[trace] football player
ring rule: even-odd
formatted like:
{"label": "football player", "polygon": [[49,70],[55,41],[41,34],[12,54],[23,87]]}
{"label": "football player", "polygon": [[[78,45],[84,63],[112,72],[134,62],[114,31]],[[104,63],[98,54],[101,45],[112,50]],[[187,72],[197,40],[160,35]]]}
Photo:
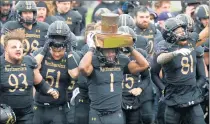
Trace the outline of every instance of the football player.
{"label": "football player", "polygon": [[[200,5],[196,8],[195,13],[195,32],[200,33],[205,27],[209,27],[209,7],[207,5],[203,4],[201,5]],[[208,38],[206,43],[203,45],[205,49],[203,50],[205,51],[204,56],[205,64],[206,64],[208,68],[207,68],[209,71],[209,38]]]}
{"label": "football player", "polygon": [[183,116],[188,123],[195,124],[205,124],[203,116],[204,116],[203,112],[201,108],[200,103],[202,100],[201,92],[196,83],[196,54],[195,49],[199,36],[197,36],[197,39],[193,39],[189,40],[189,36],[187,31],[186,24],[182,21],[176,18],[169,18],[165,23],[165,29],[163,33],[163,38],[164,36],[165,41],[161,41],[158,45],[159,49],[157,55],[157,63],[162,65],[162,70],[163,68],[165,82],[166,84],[164,92],[164,97],[163,101],[165,105],[166,104],[164,112],[164,123],[169,124],[169,123],[178,124]]}
{"label": "football player", "polygon": [[2,24],[6,23],[8,21],[12,21],[16,19],[16,12],[12,10],[12,1],[10,0],[3,0],[5,1],[0,1],[0,10],[1,8],[0,13],[1,11],[0,21]]}
{"label": "football player", "polygon": [[136,62],[130,61],[128,57],[119,53],[117,48],[96,48],[93,38],[95,34],[90,32],[87,37],[87,42],[89,49],[80,62],[79,66],[80,70],[88,79],[88,91],[91,102],[90,105],[89,120],[89,124],[119,124],[123,124],[124,120],[122,111],[121,107],[122,99],[122,89],[123,73],[130,73],[134,74],[142,71],[148,68],[149,65],[147,61],[141,54],[131,47],[127,48],[131,54],[136,60]]}
{"label": "football player", "polygon": [[58,91],[50,87],[50,85],[46,83],[44,79],[42,77],[37,67],[37,64],[35,59],[30,56],[23,56],[23,41],[25,37],[25,33],[24,30],[18,29],[12,31],[5,34],[4,40],[4,44],[5,52],[0,58],[1,63],[0,70],[1,77],[0,82],[0,104],[5,104],[11,106],[16,116],[16,122],[22,124],[29,123],[27,124],[32,123],[33,115],[33,86],[35,86],[36,90],[42,94],[44,94],[48,96],[53,99],[58,99],[59,95]]}
{"label": "football player", "polygon": [[36,5],[34,1],[19,1],[16,5],[17,17],[17,21],[9,21],[5,23],[2,29],[2,34],[6,33],[9,30],[13,30],[19,28],[25,29],[26,37],[26,38],[24,41],[24,55],[28,55],[39,48],[40,47],[44,45],[45,41],[45,37],[49,25],[46,23],[42,22],[38,22],[36,21],[37,11]]}
{"label": "football player", "polygon": [[[155,94],[154,95],[153,88],[154,84],[151,80],[149,68],[141,72],[136,74],[124,74],[123,86],[122,101],[122,109],[123,109],[126,121],[126,124],[136,124],[143,123],[147,124],[151,124],[155,122],[154,102],[154,98]],[[134,34],[134,36],[132,34],[132,29],[126,26],[122,26],[117,29],[125,33],[131,34],[134,37],[136,37]],[[139,52],[146,58],[148,57],[147,53],[145,50],[138,48],[135,49]],[[124,54],[126,54],[131,60],[135,61],[133,57],[131,57],[129,52],[128,52],[123,48],[122,50]]]}
{"label": "football player", "polygon": [[154,51],[154,45],[156,45],[159,41],[163,40],[161,32],[151,23],[150,22],[150,15],[149,11],[146,6],[143,6],[135,8],[134,15],[134,19],[136,24],[136,28],[135,26],[134,30],[138,36],[139,35],[140,35],[148,39],[148,50],[147,50],[149,55],[153,55]]}
{"label": "football player", "polygon": [[38,92],[36,92],[35,97],[34,116],[33,123],[37,124],[50,123],[61,124],[65,124],[67,123],[66,116],[66,111],[69,112],[69,105],[67,97],[67,89],[70,84],[72,80],[77,78],[79,74],[78,63],[79,63],[78,56],[76,57],[77,54],[71,50],[71,33],[70,29],[67,24],[63,21],[56,21],[50,25],[48,29],[47,35],[48,39],[44,46],[33,53],[33,55],[35,58],[37,62],[40,67],[39,69],[41,74],[46,81],[52,87],[58,90],[60,94],[60,97],[56,100],[46,95],[41,94]]}
{"label": "football player", "polygon": [[80,29],[82,18],[81,14],[78,11],[71,9],[71,2],[69,1],[61,0],[57,0],[59,1],[55,1],[56,9],[56,16],[60,16],[64,18],[66,23],[67,23],[72,32],[77,36],[81,35],[81,31]]}

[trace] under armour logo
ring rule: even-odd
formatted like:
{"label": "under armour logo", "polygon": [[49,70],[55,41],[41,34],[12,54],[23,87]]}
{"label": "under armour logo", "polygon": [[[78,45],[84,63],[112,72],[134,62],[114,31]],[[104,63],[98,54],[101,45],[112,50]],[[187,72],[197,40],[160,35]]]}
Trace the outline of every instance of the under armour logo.
{"label": "under armour logo", "polygon": [[127,104],[127,109],[132,109],[132,106],[128,106]]}
{"label": "under armour logo", "polygon": [[96,121],[96,118],[94,117],[91,118],[92,121]]}
{"label": "under armour logo", "polygon": [[193,105],[194,103],[194,101],[192,101],[187,103],[190,105]]}
{"label": "under armour logo", "polygon": [[79,99],[79,102],[83,102],[83,99]]}

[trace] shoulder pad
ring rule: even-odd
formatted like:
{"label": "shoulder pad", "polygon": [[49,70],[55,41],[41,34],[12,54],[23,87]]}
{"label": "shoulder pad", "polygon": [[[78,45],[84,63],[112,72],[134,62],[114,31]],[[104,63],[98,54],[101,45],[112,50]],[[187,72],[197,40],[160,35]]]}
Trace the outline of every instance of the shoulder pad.
{"label": "shoulder pad", "polygon": [[1,30],[1,34],[4,34],[9,31],[20,28],[24,28],[23,27],[19,22],[15,21],[9,21],[4,24],[3,25]]}
{"label": "shoulder pad", "polygon": [[123,54],[119,54],[118,59],[120,63],[121,66],[125,67],[130,61],[130,60],[127,56]]}
{"label": "shoulder pad", "polygon": [[146,51],[140,48],[135,49],[140,53],[141,53],[146,59],[148,55]]}
{"label": "shoulder pad", "polygon": [[70,11],[72,16],[72,20],[73,22],[77,22],[82,20],[82,18],[81,14],[77,11],[71,10],[73,11]]}
{"label": "shoulder pad", "polygon": [[199,34],[195,32],[193,32],[189,34],[190,39],[190,43],[191,41],[194,46],[196,43],[199,39]]}
{"label": "shoulder pad", "polygon": [[95,67],[99,67],[100,65],[100,63],[96,55],[93,55],[92,62],[92,66]]}
{"label": "shoulder pad", "polygon": [[72,51],[72,53],[78,63],[80,62],[81,58],[79,54],[75,51]]}
{"label": "shoulder pad", "polygon": [[49,24],[45,22],[37,22],[37,24],[40,28],[40,29],[44,30],[48,30]]}
{"label": "shoulder pad", "polygon": [[23,62],[27,65],[33,69],[37,68],[37,66],[38,66],[36,61],[35,58],[31,57],[33,56],[26,55],[25,57],[24,55],[24,59]]}
{"label": "shoulder pad", "polygon": [[150,27],[154,34],[156,34],[157,33],[157,29],[155,25],[151,23],[150,22]]}
{"label": "shoulder pad", "polygon": [[146,47],[148,43],[148,39],[140,35],[137,35],[135,44],[136,48],[145,48]]}
{"label": "shoulder pad", "polygon": [[158,42],[156,46],[154,48],[155,52],[157,55],[164,52],[168,52],[169,48],[170,48],[170,44],[168,43],[164,40],[163,40],[159,42]]}

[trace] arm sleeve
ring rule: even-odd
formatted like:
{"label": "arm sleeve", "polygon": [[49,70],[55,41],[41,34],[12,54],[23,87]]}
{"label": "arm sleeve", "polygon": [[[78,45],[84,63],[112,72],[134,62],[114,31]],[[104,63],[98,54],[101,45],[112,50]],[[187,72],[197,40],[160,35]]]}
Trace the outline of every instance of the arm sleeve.
{"label": "arm sleeve", "polygon": [[161,69],[161,65],[157,63],[157,58],[158,57],[154,56],[151,63],[151,78],[155,85],[161,90],[163,90],[165,87],[164,83],[162,81],[159,76],[159,74]]}
{"label": "arm sleeve", "polygon": [[143,90],[148,86],[151,80],[150,75],[149,69],[148,69],[144,70],[144,71],[139,74],[141,74],[141,78],[142,82],[140,83],[139,87]]}

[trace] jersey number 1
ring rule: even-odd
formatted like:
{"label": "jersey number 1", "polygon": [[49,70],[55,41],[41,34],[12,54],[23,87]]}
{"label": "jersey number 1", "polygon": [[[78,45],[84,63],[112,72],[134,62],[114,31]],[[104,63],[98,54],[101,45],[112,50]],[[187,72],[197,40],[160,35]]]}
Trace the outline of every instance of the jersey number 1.
{"label": "jersey number 1", "polygon": [[110,73],[111,82],[110,83],[110,92],[114,92],[114,74],[112,73]]}

